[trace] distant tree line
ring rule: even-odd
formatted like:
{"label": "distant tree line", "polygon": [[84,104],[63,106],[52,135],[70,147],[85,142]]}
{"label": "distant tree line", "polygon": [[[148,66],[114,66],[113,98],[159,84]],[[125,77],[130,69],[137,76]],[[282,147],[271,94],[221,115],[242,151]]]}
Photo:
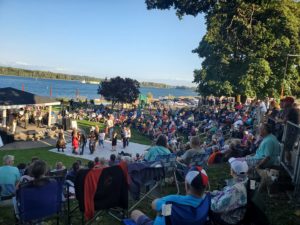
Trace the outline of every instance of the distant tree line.
{"label": "distant tree line", "polygon": [[[24,77],[37,78],[53,79],[66,80],[84,80],[88,82],[94,81],[99,82],[103,81],[104,79],[89,76],[81,75],[73,75],[61,73],[52,72],[48,71],[32,70],[18,68],[8,67],[0,67],[0,76],[3,75],[8,75]],[[142,87],[166,88],[170,88],[174,87],[163,83],[147,82],[141,82],[140,85]]]}
{"label": "distant tree line", "polygon": [[91,81],[97,81],[99,82],[103,79],[88,76],[63,74],[64,73],[57,73],[48,71],[30,70],[17,68],[7,67],[0,67],[0,76],[3,75],[10,75],[23,77],[38,78],[54,79],[69,80],[84,80],[88,82]]}

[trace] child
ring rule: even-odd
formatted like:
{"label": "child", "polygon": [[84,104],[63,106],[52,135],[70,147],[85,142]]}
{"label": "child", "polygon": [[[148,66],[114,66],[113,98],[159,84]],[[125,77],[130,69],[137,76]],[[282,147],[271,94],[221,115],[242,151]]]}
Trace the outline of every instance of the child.
{"label": "child", "polygon": [[103,148],[104,148],[104,144],[105,134],[104,130],[100,130],[102,131],[99,133],[99,146],[100,148],[102,144]]}
{"label": "child", "polygon": [[116,151],[117,141],[117,132],[114,132],[112,138],[112,151]]}

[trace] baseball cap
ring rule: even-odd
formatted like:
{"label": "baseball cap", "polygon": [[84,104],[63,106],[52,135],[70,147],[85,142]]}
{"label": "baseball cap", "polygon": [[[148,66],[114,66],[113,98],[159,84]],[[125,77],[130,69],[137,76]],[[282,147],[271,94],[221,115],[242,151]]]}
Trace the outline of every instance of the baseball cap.
{"label": "baseball cap", "polygon": [[194,167],[192,167],[190,171],[187,174],[185,178],[186,182],[194,188],[197,189],[199,189],[204,186],[205,188],[208,184],[208,177],[206,172],[202,167],[198,166]]}
{"label": "baseball cap", "polygon": [[234,157],[230,158],[228,162],[229,162],[232,170],[238,175],[246,174],[248,171],[248,165],[246,161],[242,161],[236,158],[232,158]]}

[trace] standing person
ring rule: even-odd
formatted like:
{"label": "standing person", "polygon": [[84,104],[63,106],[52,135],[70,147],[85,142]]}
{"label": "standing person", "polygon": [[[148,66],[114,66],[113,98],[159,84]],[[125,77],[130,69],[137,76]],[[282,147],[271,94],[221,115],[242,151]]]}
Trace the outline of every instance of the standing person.
{"label": "standing person", "polygon": [[123,148],[125,149],[127,145],[126,146],[127,138],[127,130],[125,126],[123,126],[121,130],[121,136],[123,143]]}
{"label": "standing person", "polygon": [[15,134],[17,125],[17,119],[16,115],[13,116],[12,125],[12,134]]}
{"label": "standing person", "polygon": [[117,141],[117,132],[114,132],[112,138],[112,151],[116,151]]}
{"label": "standing person", "polygon": [[66,147],[66,143],[65,141],[63,132],[59,132],[58,139],[56,145],[58,151],[59,153],[61,148],[62,150],[63,153],[64,151],[64,150]]}
{"label": "standing person", "polygon": [[80,155],[83,155],[84,151],[87,141],[85,134],[82,132],[80,138],[80,146],[81,150]]}
{"label": "standing person", "polygon": [[96,146],[96,142],[97,142],[95,134],[95,132],[93,129],[90,133],[89,138],[89,146],[90,154],[93,154],[95,150]]}
{"label": "standing person", "polygon": [[103,146],[104,149],[105,132],[103,128],[99,134],[99,147]]}
{"label": "standing person", "polygon": [[73,134],[72,141],[72,145],[73,149],[72,153],[77,155],[78,153],[79,143],[79,139],[78,134],[76,130],[72,131],[74,132]]}
{"label": "standing person", "polygon": [[24,123],[25,121],[24,128],[25,129],[27,129],[28,124],[29,120],[29,114],[28,110],[26,110],[24,116],[24,121],[25,119]]}
{"label": "standing person", "polygon": [[127,133],[126,131],[126,145],[128,148],[129,144],[129,141],[131,137],[131,130],[129,126],[126,128]]}
{"label": "standing person", "polygon": [[96,143],[95,147],[96,147],[99,141],[99,134],[100,132],[99,127],[97,124],[95,127],[94,134],[95,132],[96,141],[95,145]]}

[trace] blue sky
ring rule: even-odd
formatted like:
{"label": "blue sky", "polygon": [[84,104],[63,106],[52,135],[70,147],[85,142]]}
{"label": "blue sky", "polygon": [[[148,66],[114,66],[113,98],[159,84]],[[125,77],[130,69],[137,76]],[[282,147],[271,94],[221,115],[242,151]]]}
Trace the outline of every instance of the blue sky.
{"label": "blue sky", "polygon": [[176,17],[174,10],[166,11],[154,10],[148,11],[143,0],[0,0],[0,64],[33,69],[49,70],[57,72],[91,75],[101,77],[125,76],[144,81],[151,81],[164,82],[172,84],[190,84],[193,79],[193,69],[201,67],[201,59],[190,51],[196,47],[206,31],[203,15],[195,17],[187,16],[180,20]]}

